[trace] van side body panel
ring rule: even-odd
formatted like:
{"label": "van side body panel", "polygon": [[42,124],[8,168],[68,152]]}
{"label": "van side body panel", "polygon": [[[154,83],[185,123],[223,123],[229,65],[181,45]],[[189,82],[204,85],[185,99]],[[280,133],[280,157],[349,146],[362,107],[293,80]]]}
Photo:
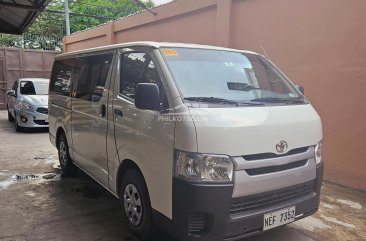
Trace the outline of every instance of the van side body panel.
{"label": "van side body panel", "polygon": [[[123,96],[119,93],[120,87],[121,71],[117,71],[115,80],[113,102],[113,112],[118,111],[122,116],[114,114],[114,124],[116,148],[120,162],[127,160],[133,161],[140,169],[145,179],[149,194],[152,208],[159,212],[168,218],[172,219],[172,179],[174,140],[174,132],[175,122],[167,121],[163,121],[165,115],[169,115],[169,111],[165,112],[154,111],[137,109],[133,100]],[[172,103],[168,88],[164,81],[164,77],[160,70],[159,62],[155,59],[151,48],[137,48],[133,51],[148,53],[153,60],[163,82],[165,92],[169,103]],[[112,175],[115,175],[116,171],[114,169]]]}
{"label": "van side body panel", "polygon": [[73,153],[72,149],[73,149],[71,134],[71,114],[72,98],[68,96],[64,96],[60,95],[50,92],[49,95],[49,134],[50,140],[52,145],[56,146],[57,131],[62,129],[66,136],[67,140],[69,144],[70,151],[70,155],[73,159]]}

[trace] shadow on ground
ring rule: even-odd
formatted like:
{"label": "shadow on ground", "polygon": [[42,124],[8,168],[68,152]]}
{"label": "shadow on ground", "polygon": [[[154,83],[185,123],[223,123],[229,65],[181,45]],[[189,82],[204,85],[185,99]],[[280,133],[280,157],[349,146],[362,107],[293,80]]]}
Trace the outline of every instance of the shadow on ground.
{"label": "shadow on ground", "polygon": [[[140,240],[135,236],[131,234],[123,222],[121,214],[123,210],[119,200],[91,178],[87,174],[80,170],[73,176],[65,176],[61,175],[60,181],[53,184],[60,184],[53,187],[56,195],[60,194],[64,194],[60,200],[61,206],[70,208],[75,210],[69,212],[76,215],[72,215],[73,222],[79,222],[78,219],[83,219],[80,226],[84,226],[83,223],[88,225],[88,230],[93,230],[99,238],[92,239],[94,240],[117,240],[136,241]],[[176,241],[172,237],[159,233],[156,240],[163,241]],[[103,232],[98,232],[98,226],[101,225]],[[41,229],[47,230],[47,225]],[[63,232],[62,228],[58,229]],[[69,225],[65,223],[65,227]],[[93,227],[95,224],[95,230]]]}

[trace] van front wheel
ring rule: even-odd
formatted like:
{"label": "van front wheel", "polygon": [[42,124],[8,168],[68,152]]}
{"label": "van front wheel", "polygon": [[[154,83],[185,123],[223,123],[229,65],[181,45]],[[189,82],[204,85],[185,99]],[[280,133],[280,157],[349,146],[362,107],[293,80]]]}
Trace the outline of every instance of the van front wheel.
{"label": "van front wheel", "polygon": [[124,175],[122,182],[120,186],[120,199],[122,203],[123,210],[122,215],[124,221],[130,229],[133,232],[143,240],[148,240],[151,235],[152,216],[151,211],[151,206],[148,191],[144,180],[142,176],[138,170],[134,169],[128,169]]}

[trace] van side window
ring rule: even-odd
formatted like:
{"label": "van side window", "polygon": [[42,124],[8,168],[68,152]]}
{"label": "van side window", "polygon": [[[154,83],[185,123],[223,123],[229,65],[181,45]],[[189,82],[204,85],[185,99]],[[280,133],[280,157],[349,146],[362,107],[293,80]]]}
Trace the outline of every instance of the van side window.
{"label": "van side window", "polygon": [[113,53],[109,54],[106,54],[90,56],[79,58],[80,62],[75,66],[73,75],[79,80],[75,97],[81,99],[96,102],[100,101],[104,90],[106,81],[111,64],[113,57]]}
{"label": "van side window", "polygon": [[55,61],[53,68],[50,85],[50,91],[53,92],[57,93],[61,95],[68,96],[70,95],[71,82],[71,78],[73,66],[73,62],[72,59],[67,59],[63,60],[59,60]]}
{"label": "van side window", "polygon": [[148,54],[144,53],[131,53],[123,55],[122,60],[121,72],[120,91],[121,94],[131,99],[135,99],[135,89],[138,83],[154,83],[158,85],[161,94],[160,99],[161,105],[165,106],[167,102],[163,86],[155,65],[151,58]]}

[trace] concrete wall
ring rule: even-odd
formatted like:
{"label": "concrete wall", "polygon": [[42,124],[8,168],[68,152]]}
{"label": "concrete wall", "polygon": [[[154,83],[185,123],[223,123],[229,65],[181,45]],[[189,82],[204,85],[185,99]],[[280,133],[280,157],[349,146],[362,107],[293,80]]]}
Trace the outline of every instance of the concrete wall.
{"label": "concrete wall", "polygon": [[366,25],[366,1],[362,0],[241,0],[179,0],[156,8],[157,17],[145,12],[114,22],[101,27],[69,36],[64,39],[65,51],[69,51],[121,42],[146,40],[188,42],[225,46],[265,53],[296,83],[305,86],[306,95],[319,112],[323,119],[326,169],[326,179],[355,188],[366,190],[366,159],[366,127],[365,123],[366,83],[366,33],[364,29]]}

